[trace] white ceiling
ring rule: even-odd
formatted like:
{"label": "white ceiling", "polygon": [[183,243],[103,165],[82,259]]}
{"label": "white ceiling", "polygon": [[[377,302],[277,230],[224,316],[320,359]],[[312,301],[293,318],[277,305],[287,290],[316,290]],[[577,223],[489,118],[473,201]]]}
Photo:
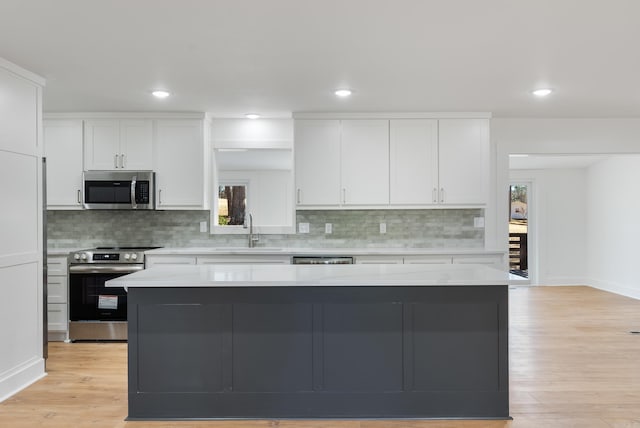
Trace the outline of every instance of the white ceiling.
{"label": "white ceiling", "polygon": [[[325,111],[342,112],[443,112],[486,111],[500,117],[640,117],[640,23],[640,0],[175,0],[0,0],[0,56],[45,77],[44,111],[205,111],[219,117],[238,117],[251,111],[272,117],[288,117],[293,112]],[[556,93],[547,99],[534,99],[528,91],[541,86],[555,87]],[[160,102],[148,95],[154,88],[167,88],[174,96]],[[356,91],[350,99],[336,99],[331,91],[344,86]]]}

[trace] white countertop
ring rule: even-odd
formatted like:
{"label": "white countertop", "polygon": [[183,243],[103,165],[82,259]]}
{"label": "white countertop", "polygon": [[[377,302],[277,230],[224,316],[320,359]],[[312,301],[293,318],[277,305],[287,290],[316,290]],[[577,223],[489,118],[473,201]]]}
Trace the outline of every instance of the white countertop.
{"label": "white countertop", "polygon": [[487,250],[483,248],[392,248],[302,248],[260,247],[253,248],[243,247],[179,247],[173,248],[169,247],[146,251],[145,254],[150,255],[210,255],[232,254],[255,255],[259,254],[268,255],[298,255],[302,256],[311,255],[329,255],[333,256],[338,255],[350,256],[365,255],[449,255],[482,254],[505,254],[505,250]]}
{"label": "white countertop", "polygon": [[457,286],[508,285],[509,273],[483,265],[331,265],[221,265],[195,265],[155,266],[148,269],[107,281],[106,287],[246,287],[337,286]]}

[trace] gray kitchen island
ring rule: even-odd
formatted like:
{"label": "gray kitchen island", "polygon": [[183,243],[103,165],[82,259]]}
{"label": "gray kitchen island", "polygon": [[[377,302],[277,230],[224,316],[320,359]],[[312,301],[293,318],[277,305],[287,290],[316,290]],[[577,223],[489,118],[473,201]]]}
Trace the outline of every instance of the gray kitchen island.
{"label": "gray kitchen island", "polygon": [[204,266],[159,266],[108,281],[107,285],[128,288],[128,368],[129,420],[179,419],[414,418],[508,419],[508,274],[482,265],[344,265],[322,266],[281,265],[208,265]]}

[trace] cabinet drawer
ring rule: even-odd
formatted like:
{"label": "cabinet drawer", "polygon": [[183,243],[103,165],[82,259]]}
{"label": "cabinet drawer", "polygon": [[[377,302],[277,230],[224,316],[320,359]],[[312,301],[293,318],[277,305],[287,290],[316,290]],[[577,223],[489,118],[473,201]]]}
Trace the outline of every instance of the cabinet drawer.
{"label": "cabinet drawer", "polygon": [[47,305],[48,327],[48,331],[67,331],[68,325],[68,319],[67,304],[57,304],[53,303]]}
{"label": "cabinet drawer", "polygon": [[404,264],[451,264],[453,259],[449,256],[408,256],[404,258]]}
{"label": "cabinet drawer", "polygon": [[354,259],[356,264],[403,264],[403,257],[387,256],[358,256]]}
{"label": "cabinet drawer", "polygon": [[290,256],[274,256],[270,255],[260,256],[250,256],[252,255],[244,256],[240,255],[226,256],[223,255],[219,256],[213,256],[197,257],[197,265],[220,264],[290,264]]}
{"label": "cabinet drawer", "polygon": [[48,275],[60,275],[67,276],[67,259],[66,255],[61,257],[47,257],[47,271]]}
{"label": "cabinet drawer", "polygon": [[484,256],[480,255],[473,256],[453,256],[453,264],[478,264],[485,265],[498,268],[502,268],[502,256],[496,255],[488,255]]}
{"label": "cabinet drawer", "polygon": [[149,268],[155,265],[196,265],[196,256],[150,256],[146,255],[145,258],[145,268]]}
{"label": "cabinet drawer", "polygon": [[47,299],[48,303],[67,303],[67,276],[48,276],[47,285]]}

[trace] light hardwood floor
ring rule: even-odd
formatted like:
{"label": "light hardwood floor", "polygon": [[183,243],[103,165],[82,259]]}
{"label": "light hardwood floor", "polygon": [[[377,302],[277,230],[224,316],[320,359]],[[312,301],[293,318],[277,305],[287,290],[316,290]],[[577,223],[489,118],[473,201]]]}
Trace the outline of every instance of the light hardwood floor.
{"label": "light hardwood floor", "polygon": [[388,421],[357,420],[291,421],[262,420],[252,421],[151,422],[124,422],[127,413],[126,392],[126,344],[75,344],[51,343],[47,377],[0,404],[0,428],[40,427],[65,428],[103,427],[116,428],[204,428],[265,428],[270,427],[293,428],[519,428],[542,427],[621,428],[640,427],[640,335],[631,335],[629,331],[640,330],[640,301],[627,298],[586,287],[523,287],[510,290],[510,362],[511,414],[514,421]]}

